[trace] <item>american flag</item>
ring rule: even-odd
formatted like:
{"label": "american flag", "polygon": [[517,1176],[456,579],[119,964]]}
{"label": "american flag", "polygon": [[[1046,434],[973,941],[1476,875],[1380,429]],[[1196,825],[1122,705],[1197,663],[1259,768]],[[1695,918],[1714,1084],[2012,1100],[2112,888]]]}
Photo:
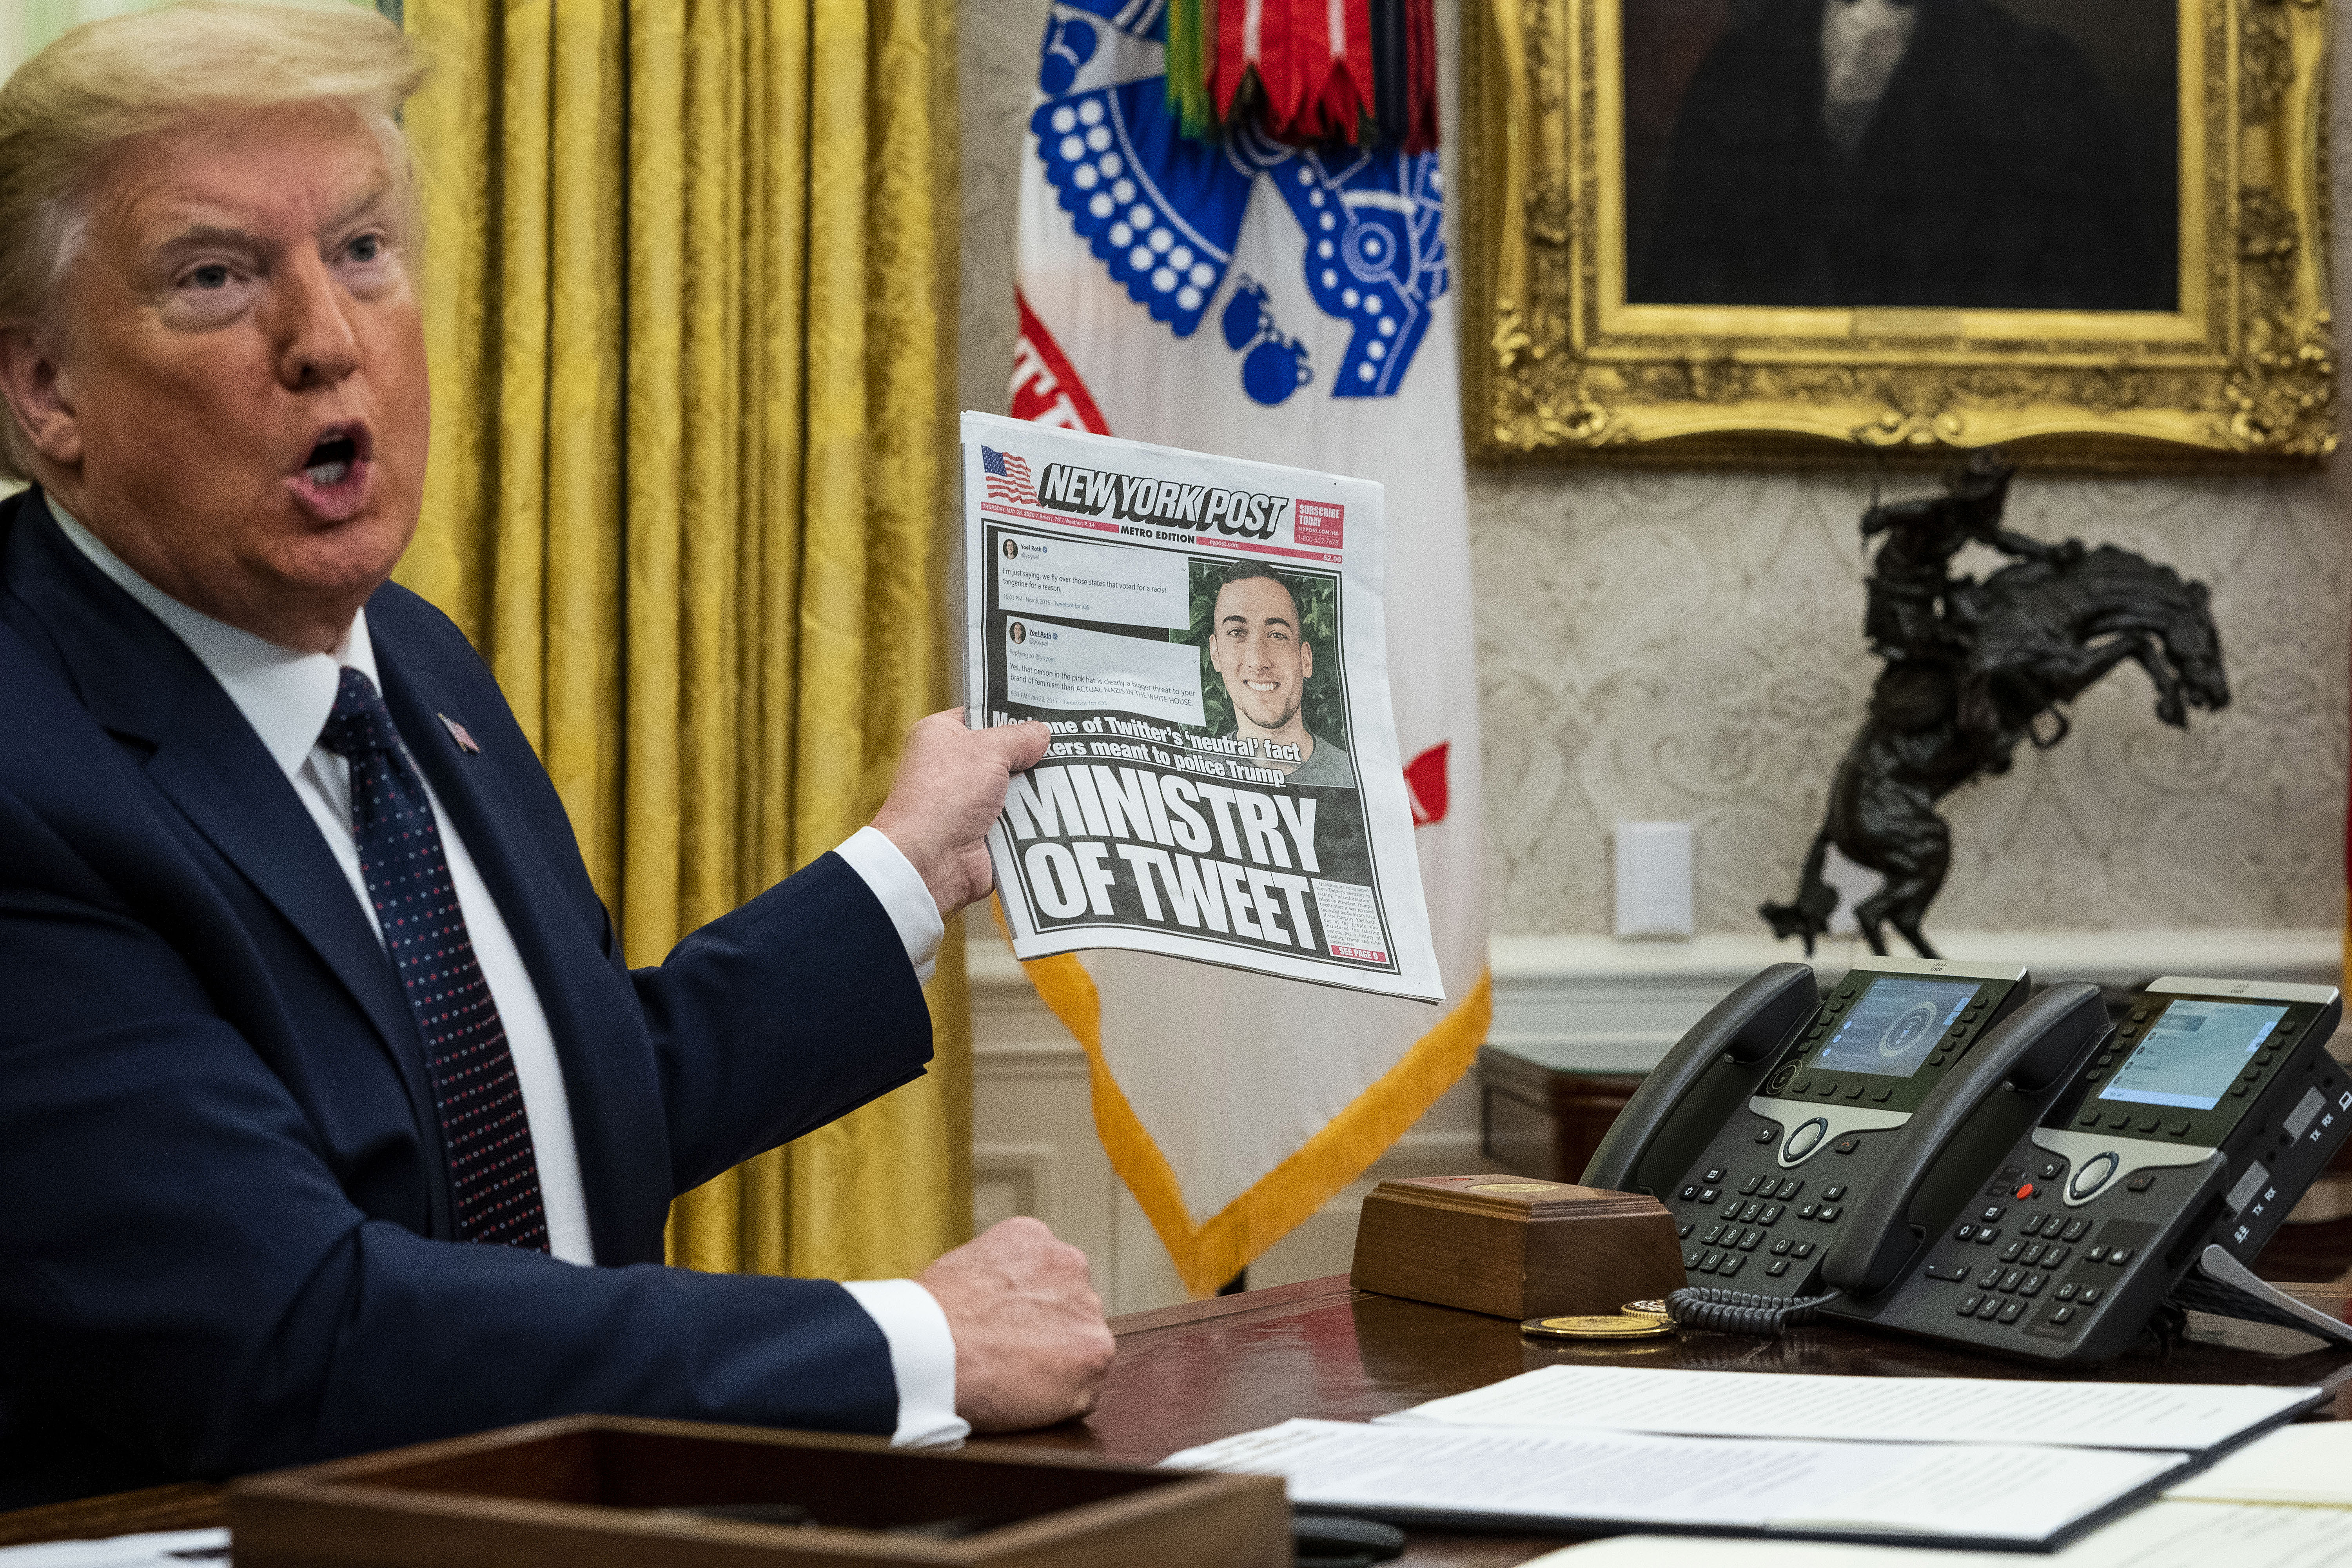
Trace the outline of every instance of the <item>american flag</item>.
{"label": "american flag", "polygon": [[1024,459],[982,445],[982,448],[988,499],[1023,505],[1034,505],[1035,499],[1030,468]]}

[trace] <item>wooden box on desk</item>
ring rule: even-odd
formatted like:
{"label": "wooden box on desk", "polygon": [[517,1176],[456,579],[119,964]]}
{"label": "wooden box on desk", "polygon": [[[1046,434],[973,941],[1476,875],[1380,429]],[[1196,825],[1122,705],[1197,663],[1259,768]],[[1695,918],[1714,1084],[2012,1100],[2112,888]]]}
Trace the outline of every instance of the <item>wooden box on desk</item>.
{"label": "wooden box on desk", "polygon": [[1350,1280],[1357,1289],[1520,1320],[1556,1314],[1612,1313],[1631,1300],[1661,1298],[1687,1282],[1674,1218],[1652,1197],[1502,1174],[1385,1180],[1362,1203]]}
{"label": "wooden box on desk", "polygon": [[[873,1568],[888,1563],[936,1568],[1066,1568],[1108,1562],[1150,1568],[1288,1568],[1293,1550],[1284,1489],[1278,1478],[1158,1470],[1089,1457],[978,1443],[955,1452],[892,1449],[879,1438],[606,1416],[577,1415],[247,1479],[232,1487],[227,1512],[237,1568]],[[810,1524],[746,1521],[693,1510],[798,1504],[814,1517]]]}

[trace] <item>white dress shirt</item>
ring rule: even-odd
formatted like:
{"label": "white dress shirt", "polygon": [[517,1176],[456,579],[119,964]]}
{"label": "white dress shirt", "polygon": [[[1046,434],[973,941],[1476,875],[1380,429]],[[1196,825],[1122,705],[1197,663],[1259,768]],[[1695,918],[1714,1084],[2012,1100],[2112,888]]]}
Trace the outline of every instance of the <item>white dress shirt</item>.
{"label": "white dress shirt", "polygon": [[[365,885],[352,824],[348,761],[318,743],[346,667],[359,670],[382,692],[364,609],[358,613],[335,655],[306,653],[276,645],[182,604],[149,583],[50,499],[47,505],[66,536],[89,561],[172,630],[216,679],[296,790],[381,941],[381,929]],[[512,1055],[533,1144],[552,1256],[581,1267],[594,1263],[567,1092],[551,1032],[530,976],[470,853],[428,781],[426,787],[458,903]],[[954,1441],[970,1430],[954,1411],[955,1348],[945,1315],[931,1294],[913,1279],[845,1282],[844,1287],[875,1321],[887,1341],[900,1401],[896,1446]],[[940,913],[919,874],[888,837],[869,826],[859,830],[835,850],[868,886],[891,919],[919,980],[929,981],[944,932]]]}

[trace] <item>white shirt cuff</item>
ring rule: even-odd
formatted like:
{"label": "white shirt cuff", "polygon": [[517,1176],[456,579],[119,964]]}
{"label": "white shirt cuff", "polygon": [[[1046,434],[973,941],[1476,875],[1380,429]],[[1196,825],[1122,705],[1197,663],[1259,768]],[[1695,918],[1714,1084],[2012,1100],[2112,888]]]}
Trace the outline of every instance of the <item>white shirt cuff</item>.
{"label": "white shirt cuff", "polygon": [[911,1279],[843,1282],[843,1286],[875,1321],[887,1340],[899,1402],[893,1447],[956,1444],[970,1433],[970,1426],[955,1413],[955,1344],[944,1312],[929,1290]]}
{"label": "white shirt cuff", "polygon": [[929,983],[945,930],[937,904],[923,880],[901,851],[887,836],[870,826],[858,830],[835,849],[866,884],[888,915],[900,938],[919,983]]}

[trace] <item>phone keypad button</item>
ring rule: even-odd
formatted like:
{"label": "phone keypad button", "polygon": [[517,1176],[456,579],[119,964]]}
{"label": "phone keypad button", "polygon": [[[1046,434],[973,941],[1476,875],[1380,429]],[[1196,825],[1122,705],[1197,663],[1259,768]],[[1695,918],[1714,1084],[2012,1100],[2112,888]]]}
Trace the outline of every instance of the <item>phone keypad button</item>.
{"label": "phone keypad button", "polygon": [[2071,1301],[2076,1299],[2080,1288],[2073,1283],[2062,1284],[2055,1293],[2055,1299],[2060,1301]]}
{"label": "phone keypad button", "polygon": [[2069,1243],[2079,1242],[2091,1229],[2091,1222],[2087,1219],[2079,1217],[2068,1222],[2061,1234],[2062,1239]]}
{"label": "phone keypad button", "polygon": [[1741,1185],[1738,1190],[1742,1195],[1753,1195],[1762,1184],[1763,1179],[1760,1175],[1750,1175]]}
{"label": "phone keypad button", "polygon": [[2038,1273],[2028,1273],[2019,1286],[2018,1293],[2021,1296],[2030,1298],[2037,1295],[2047,1282],[2047,1275]]}
{"label": "phone keypad button", "polygon": [[2080,1292],[2078,1299],[2080,1304],[2086,1307],[2094,1304],[2101,1298],[2103,1291],[2097,1287],[2084,1287]]}
{"label": "phone keypad button", "polygon": [[1801,1259],[1810,1258],[1815,1249],[1816,1244],[1808,1241],[1797,1243],[1792,1249],[1795,1258]]}
{"label": "phone keypad button", "polygon": [[1816,1217],[1820,1207],[1819,1204],[1807,1204],[1798,1211],[1798,1218],[1810,1220]]}
{"label": "phone keypad button", "polygon": [[1735,1252],[1726,1256],[1717,1270],[1719,1276],[1729,1277],[1738,1273],[1745,1258]]}
{"label": "phone keypad button", "polygon": [[1745,1231],[1736,1245],[1743,1251],[1753,1251],[1764,1238],[1764,1232],[1752,1228]]}
{"label": "phone keypad button", "polygon": [[1721,1224],[1710,1226],[1702,1238],[1703,1245],[1713,1246],[1721,1238],[1725,1228]]}
{"label": "phone keypad button", "polygon": [[1998,1227],[1985,1226],[1979,1227],[1975,1239],[1978,1245],[1991,1245],[2002,1233]]}
{"label": "phone keypad button", "polygon": [[1824,1201],[1835,1203],[1843,1199],[1847,1189],[1841,1184],[1825,1188],[1822,1194]]}
{"label": "phone keypad button", "polygon": [[1705,1254],[1702,1261],[1698,1266],[1700,1272],[1712,1273],[1716,1271],[1724,1259],[1724,1254],[1718,1251],[1709,1251]]}
{"label": "phone keypad button", "polygon": [[1678,1226],[1677,1234],[1679,1238],[1687,1239],[1695,1226],[1689,1223],[1684,1223]]}
{"label": "phone keypad button", "polygon": [[2000,1254],[2001,1261],[2005,1263],[2014,1263],[2019,1261],[2025,1245],[2020,1241],[2012,1241]]}
{"label": "phone keypad button", "polygon": [[2061,1266],[2071,1254],[2071,1248],[2063,1246],[2045,1247],[2041,1262],[2042,1267],[2047,1269],[2053,1269]]}
{"label": "phone keypad button", "polygon": [[1770,1204],[1764,1206],[1758,1216],[1758,1223],[1769,1226],[1774,1225],[1784,1212],[1783,1205],[1777,1204]]}
{"label": "phone keypad button", "polygon": [[2112,1266],[2120,1268],[2124,1266],[2133,1255],[2133,1249],[2128,1247],[2115,1247],[2108,1250],[2107,1262]]}
{"label": "phone keypad button", "polygon": [[1693,1249],[1685,1254],[1686,1268],[1695,1271],[1699,1270],[1705,1255],[1703,1249]]}
{"label": "phone keypad button", "polygon": [[1790,1267],[1787,1259],[1775,1260],[1769,1265],[1766,1271],[1769,1276],[1777,1278],[1785,1274]]}
{"label": "phone keypad button", "polygon": [[1969,1295],[1962,1300],[1956,1310],[1956,1315],[1963,1317],[1971,1317],[1977,1310],[1982,1299],[1977,1295]]}
{"label": "phone keypad button", "polygon": [[2034,1267],[2042,1261],[2044,1249],[2040,1244],[2031,1244],[2023,1247],[2019,1261],[2026,1267]]}
{"label": "phone keypad button", "polygon": [[1796,1197],[1802,1189],[1803,1182],[1793,1178],[1784,1178],[1779,1184],[1775,1196],[1784,1203]]}
{"label": "phone keypad button", "polygon": [[1976,1315],[1980,1320],[1990,1320],[2000,1311],[2003,1304],[1998,1296],[1988,1295],[1981,1300]]}
{"label": "phone keypad button", "polygon": [[2072,1321],[2076,1314],[2076,1310],[2072,1307],[2059,1307],[2053,1310],[2049,1321],[2053,1325],[2063,1326]]}
{"label": "phone keypad button", "polygon": [[1971,1224],[1964,1224],[1958,1227],[1955,1234],[1954,1240],[1964,1243],[1972,1240],[1976,1233],[1976,1227]]}
{"label": "phone keypad button", "polygon": [[2005,1206],[1998,1205],[1989,1205],[1981,1210],[1979,1216],[1981,1221],[1993,1222],[2001,1218],[2005,1213]]}
{"label": "phone keypad button", "polygon": [[2128,1127],[2131,1120],[2128,1115],[2117,1114],[2107,1117],[2106,1124],[2110,1130],[2122,1131]]}
{"label": "phone keypad button", "polygon": [[2095,1263],[2105,1261],[2107,1248],[2103,1246],[2095,1246],[2088,1249],[2085,1255],[2086,1261]]}
{"label": "phone keypad button", "polygon": [[1681,1189],[1678,1195],[1681,1200],[1686,1202],[1696,1200],[1701,1189],[1696,1184],[1687,1184]]}
{"label": "phone keypad button", "polygon": [[1790,1252],[1792,1244],[1790,1238],[1783,1237],[1775,1241],[1770,1250],[1774,1256],[1785,1256]]}
{"label": "phone keypad button", "polygon": [[1883,1089],[1874,1092],[1871,1097],[1873,1102],[1885,1103],[1891,1100],[1892,1089]]}
{"label": "phone keypad button", "polygon": [[1860,1138],[1848,1137],[1836,1143],[1833,1147],[1833,1152],[1841,1155],[1852,1155],[1860,1146]]}
{"label": "phone keypad button", "polygon": [[2030,1237],[2040,1235],[2047,1216],[2040,1214],[2034,1214],[2025,1216],[2021,1225],[2020,1229],[2021,1235]]}
{"label": "phone keypad button", "polygon": [[1701,1181],[1710,1185],[1719,1184],[1725,1178],[1726,1174],[1724,1168],[1713,1168],[1704,1173]]}
{"label": "phone keypad button", "polygon": [[1763,1211],[1764,1205],[1758,1201],[1748,1201],[1742,1205],[1739,1218],[1743,1224],[1754,1222],[1759,1218]]}
{"label": "phone keypad button", "polygon": [[2021,1319],[2027,1309],[2027,1303],[2021,1300],[2013,1300],[2001,1306],[1999,1312],[1999,1321],[2004,1324],[2014,1324]]}
{"label": "phone keypad button", "polygon": [[1988,1268],[1978,1280],[1979,1289],[1988,1290],[1997,1289],[2004,1271],[2000,1266],[1996,1265]]}
{"label": "phone keypad button", "polygon": [[1865,1092],[1866,1086],[1858,1084],[1844,1089],[1844,1098],[1850,1100],[1860,1100]]}
{"label": "phone keypad button", "polygon": [[2025,1277],[2022,1271],[2015,1269],[2004,1270],[2000,1280],[1996,1289],[2003,1293],[2015,1292]]}
{"label": "phone keypad button", "polygon": [[1842,1211],[1838,1205],[1823,1205],[1816,1216],[1822,1223],[1834,1223],[1839,1217]]}

